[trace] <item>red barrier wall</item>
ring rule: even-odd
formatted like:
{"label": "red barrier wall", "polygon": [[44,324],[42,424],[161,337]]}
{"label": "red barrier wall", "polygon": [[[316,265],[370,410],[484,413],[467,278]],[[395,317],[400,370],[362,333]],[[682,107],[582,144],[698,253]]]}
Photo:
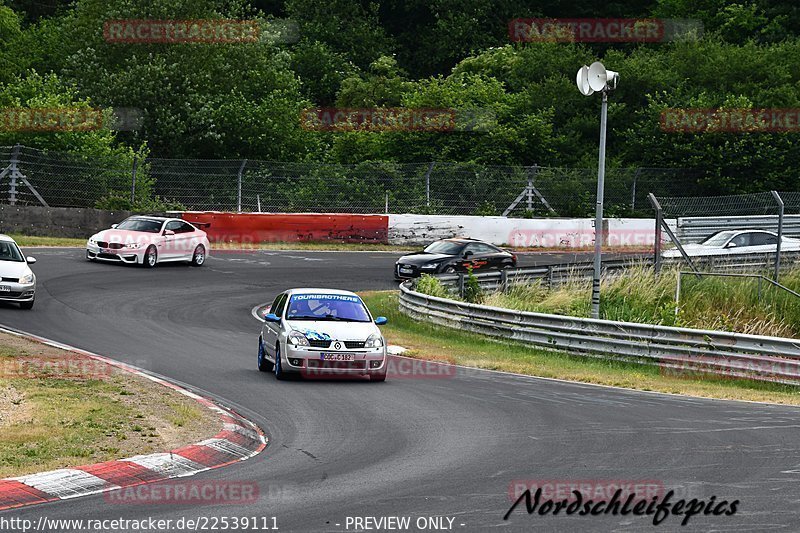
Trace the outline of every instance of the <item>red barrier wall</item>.
{"label": "red barrier wall", "polygon": [[241,243],[318,241],[388,243],[388,215],[336,214],[294,214],[248,213],[244,214],[213,212],[184,212],[181,217],[189,222],[210,223],[210,227],[205,229],[212,243],[223,243],[228,242]]}

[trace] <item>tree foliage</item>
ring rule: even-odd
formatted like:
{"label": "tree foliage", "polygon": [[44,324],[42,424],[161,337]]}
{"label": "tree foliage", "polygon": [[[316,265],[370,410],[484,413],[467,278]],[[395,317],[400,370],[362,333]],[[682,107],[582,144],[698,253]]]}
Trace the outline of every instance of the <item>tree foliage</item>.
{"label": "tree foliage", "polygon": [[[596,166],[599,99],[582,97],[573,87],[577,67],[599,59],[622,75],[619,89],[610,95],[608,149],[610,167],[698,168],[706,180],[696,184],[699,191],[708,184],[733,192],[779,188],[797,189],[798,133],[674,133],[661,130],[660,114],[668,108],[800,108],[800,5],[788,0],[636,0],[606,3],[554,0],[532,3],[521,0],[252,0],[77,0],[72,3],[10,0],[0,3],[0,102],[3,106],[76,105],[142,110],[141,128],[126,133],[113,131],[42,133],[0,132],[0,144],[24,143],[36,147],[119,157],[124,164],[145,146],[158,157],[239,158],[290,161],[322,161],[343,163],[443,161],[468,165],[541,165],[561,167]],[[703,38],[667,43],[630,44],[510,43],[506,24],[515,17],[685,17],[703,22]],[[126,19],[256,19],[266,26],[282,18],[298,27],[297,40],[218,44],[124,44],[107,42],[102,34],[104,21]],[[310,132],[299,123],[303,109],[327,106],[437,108],[455,110],[457,121],[451,131]],[[348,185],[367,197],[381,197],[380,191]]]}

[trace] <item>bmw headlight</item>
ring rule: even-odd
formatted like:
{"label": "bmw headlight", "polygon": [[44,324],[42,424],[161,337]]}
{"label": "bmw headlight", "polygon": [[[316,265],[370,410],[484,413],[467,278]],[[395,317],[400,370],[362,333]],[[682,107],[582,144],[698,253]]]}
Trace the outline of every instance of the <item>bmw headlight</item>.
{"label": "bmw headlight", "polygon": [[371,334],[367,339],[365,343],[365,348],[379,348],[384,345],[382,336],[375,334]]}
{"label": "bmw headlight", "polygon": [[93,245],[97,245],[97,240],[93,237],[88,240],[88,241],[89,244]]}
{"label": "bmw headlight", "polygon": [[438,267],[438,263],[432,262],[424,264],[419,268],[422,270],[432,270],[437,268]]}
{"label": "bmw headlight", "polygon": [[28,284],[33,282],[34,277],[33,273],[31,273],[19,278],[19,283],[22,284]]}
{"label": "bmw headlight", "polygon": [[288,335],[288,342],[293,345],[298,346],[310,346],[309,342],[305,335],[297,331],[294,331]]}

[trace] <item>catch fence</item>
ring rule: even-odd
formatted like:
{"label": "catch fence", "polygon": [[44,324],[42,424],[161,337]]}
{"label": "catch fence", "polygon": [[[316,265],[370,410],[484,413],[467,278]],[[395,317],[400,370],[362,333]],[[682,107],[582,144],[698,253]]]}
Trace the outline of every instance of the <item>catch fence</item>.
{"label": "catch fence", "polygon": [[[130,155],[104,158],[79,156],[71,153],[39,150],[18,145],[0,148],[0,198],[3,203],[68,207],[112,207],[122,209],[144,205],[155,197],[177,209],[252,212],[418,213],[423,214],[585,217],[593,213],[596,188],[596,169],[531,166],[502,166],[446,162],[404,163],[371,161],[358,164],[339,164],[315,162],[276,162],[256,160],[222,160],[149,158],[140,160]],[[606,175],[605,203],[607,216],[651,216],[651,210],[646,198],[649,192],[669,196],[689,189],[715,193],[696,171],[680,169],[636,168],[609,168]]]}

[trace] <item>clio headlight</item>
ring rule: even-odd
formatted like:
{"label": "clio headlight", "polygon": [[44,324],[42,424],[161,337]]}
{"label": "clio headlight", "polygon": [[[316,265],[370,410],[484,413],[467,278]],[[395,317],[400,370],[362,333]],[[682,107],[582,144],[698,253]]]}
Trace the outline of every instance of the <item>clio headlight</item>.
{"label": "clio headlight", "polygon": [[382,336],[375,334],[371,334],[367,339],[365,343],[365,348],[379,348],[384,345]]}
{"label": "clio headlight", "polygon": [[309,342],[305,335],[298,331],[294,331],[288,335],[288,342],[293,345],[298,346],[310,346]]}

